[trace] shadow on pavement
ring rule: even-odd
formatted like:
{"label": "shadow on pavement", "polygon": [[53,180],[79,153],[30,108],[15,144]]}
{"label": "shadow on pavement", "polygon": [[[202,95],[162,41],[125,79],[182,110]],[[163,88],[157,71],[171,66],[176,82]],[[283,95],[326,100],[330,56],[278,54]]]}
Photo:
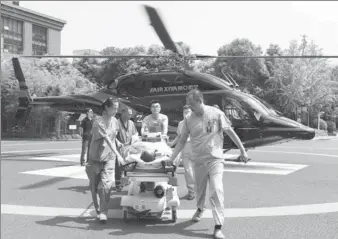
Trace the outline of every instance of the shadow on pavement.
{"label": "shadow on pavement", "polygon": [[58,190],[67,190],[79,193],[86,194],[90,192],[89,186],[71,186],[73,187],[68,187],[58,188]]}
{"label": "shadow on pavement", "polygon": [[36,183],[26,186],[20,188],[21,190],[34,189],[43,187],[60,182],[65,180],[69,180],[70,179],[65,177],[63,178],[57,177],[59,178],[53,178]]}
{"label": "shadow on pavement", "polygon": [[[2,160],[6,160],[6,158],[10,158],[17,157],[19,158],[24,157],[47,157],[59,155],[61,154],[57,153],[36,153],[30,152],[32,153],[7,153],[1,154],[1,156]],[[29,160],[28,158],[27,161]]]}
{"label": "shadow on pavement", "polygon": [[56,217],[41,221],[36,221],[37,224],[47,226],[53,226],[62,228],[66,228],[88,230],[96,231],[111,230],[115,230],[108,235],[115,236],[125,236],[135,234],[140,234],[140,233],[151,236],[158,234],[158,235],[169,234],[173,234],[195,238],[204,238],[208,237],[207,232],[210,229],[187,229],[187,227],[196,224],[189,220],[173,224],[169,222],[163,222],[156,220],[141,220],[143,221],[132,220],[126,223],[120,219],[112,219],[108,220],[106,224],[101,224],[97,219],[93,218],[84,218],[76,217],[78,218],[66,217]]}

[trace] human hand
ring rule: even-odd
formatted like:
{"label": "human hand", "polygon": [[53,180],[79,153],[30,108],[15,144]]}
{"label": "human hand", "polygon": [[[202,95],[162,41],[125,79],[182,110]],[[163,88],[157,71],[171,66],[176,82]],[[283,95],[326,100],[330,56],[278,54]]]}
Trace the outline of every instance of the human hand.
{"label": "human hand", "polygon": [[241,153],[239,157],[240,161],[245,162],[243,163],[247,163],[249,161],[249,157],[246,151],[245,151],[241,152]]}

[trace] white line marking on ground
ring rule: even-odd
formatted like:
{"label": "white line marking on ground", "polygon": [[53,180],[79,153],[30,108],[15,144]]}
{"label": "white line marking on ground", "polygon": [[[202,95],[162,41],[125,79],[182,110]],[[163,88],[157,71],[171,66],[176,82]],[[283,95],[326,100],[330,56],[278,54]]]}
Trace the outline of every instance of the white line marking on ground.
{"label": "white line marking on ground", "polygon": [[[230,218],[262,217],[289,216],[306,215],[338,212],[338,202],[333,203],[315,204],[303,205],[299,205],[275,207],[249,208],[241,208],[225,209],[225,218]],[[20,215],[55,217],[59,216],[68,217],[91,217],[96,216],[95,209],[69,208],[45,207],[16,205],[1,204],[1,214]],[[190,219],[196,211],[193,209],[186,210],[182,209],[178,209],[177,212],[178,219]],[[108,212],[108,218],[122,219],[122,210],[118,209],[110,209]],[[212,219],[212,211],[208,208],[203,215],[203,218],[208,219]]]}
{"label": "white line marking on ground", "polygon": [[23,174],[39,175],[44,176],[56,177],[60,177],[78,179],[84,179],[88,180],[88,178],[85,171],[85,167],[78,165],[73,166],[57,167],[46,169],[36,170],[32,171],[20,172]]}
{"label": "white line marking on ground", "polygon": [[1,152],[1,155],[4,154],[19,153],[32,152],[36,152],[53,151],[70,151],[79,150],[79,148],[72,148],[68,149],[64,148],[55,148],[51,149],[45,149],[31,150],[27,150],[11,151]]}
{"label": "white line marking on ground", "polygon": [[303,149],[318,150],[338,150],[338,147],[334,148],[318,148],[310,147],[294,146],[264,146],[261,148],[276,148],[274,149],[282,148],[280,149],[284,148],[297,149]]}
{"label": "white line marking on ground", "polygon": [[273,151],[267,150],[269,151],[261,150],[253,150],[250,152],[257,152],[270,153],[274,153],[291,154],[308,155],[312,156],[316,156],[331,157],[338,158],[338,155],[322,154],[312,153],[298,152],[294,152],[286,151],[288,152],[280,151]]}
{"label": "white line marking on ground", "polygon": [[250,173],[259,174],[266,174],[283,175],[287,175],[294,172],[304,168],[308,166],[309,165],[291,164],[272,163],[258,162],[250,162],[246,164],[237,163],[233,162],[225,162],[225,170],[223,171],[230,172]]}
{"label": "white line marking on ground", "polygon": [[[40,142],[34,143],[20,143],[22,142],[15,144],[11,144],[3,143],[3,142],[1,143],[2,147],[24,146],[33,146],[37,145],[52,144],[60,144],[64,143],[65,144],[73,141],[51,141],[49,142],[42,142],[38,143]],[[73,142],[78,142],[77,140]],[[78,141],[80,142],[81,144],[81,141]]]}

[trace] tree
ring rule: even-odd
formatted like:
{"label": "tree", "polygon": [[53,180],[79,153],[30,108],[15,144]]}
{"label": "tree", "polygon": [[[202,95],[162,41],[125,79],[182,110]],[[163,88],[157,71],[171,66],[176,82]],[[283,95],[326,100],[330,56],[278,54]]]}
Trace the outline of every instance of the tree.
{"label": "tree", "polygon": [[[44,58],[42,59],[20,59],[20,64],[25,77],[29,92],[32,97],[39,97],[53,95],[60,95],[83,94],[92,93],[96,91],[96,86],[87,79],[66,60],[57,58],[51,59]],[[2,79],[1,84],[2,96],[2,114],[7,115],[5,116],[12,115],[13,116],[16,111],[18,103],[18,97],[19,89],[17,81],[11,61],[2,62]],[[31,112],[30,117],[31,119],[36,117],[49,116],[58,118],[55,131],[59,133],[59,124],[62,118],[66,114],[52,109],[36,108]]]}
{"label": "tree", "polygon": [[[333,91],[337,86],[330,79],[330,71],[328,65],[327,60],[318,58],[314,59],[306,59],[285,58],[281,59],[276,59],[272,77],[267,82],[267,95],[275,95],[275,105],[278,105],[280,110],[284,112],[294,112],[296,107],[301,106],[305,106],[314,112],[318,112],[323,106],[332,104],[335,98]],[[304,36],[300,45],[297,41],[291,41],[288,49],[283,52],[283,55],[321,55],[321,49],[313,42],[308,42]]]}
{"label": "tree", "polygon": [[[269,77],[269,73],[263,59],[255,58],[237,58],[233,59],[217,59],[215,63],[215,72],[217,76],[223,77],[221,72],[222,68],[226,72],[231,74],[238,83],[240,87],[244,90],[255,94],[263,87],[265,82]],[[237,56],[254,56],[261,55],[262,51],[260,46],[255,46],[252,42],[247,39],[236,39],[230,43],[219,48],[218,53],[219,56],[224,56],[228,55]]]}
{"label": "tree", "polygon": [[[278,44],[270,44],[266,51],[266,55],[271,56],[280,56],[282,55],[282,51]],[[275,67],[276,67],[276,59],[274,58],[268,58],[264,60],[267,67],[268,73],[269,71],[270,76],[273,76]]]}

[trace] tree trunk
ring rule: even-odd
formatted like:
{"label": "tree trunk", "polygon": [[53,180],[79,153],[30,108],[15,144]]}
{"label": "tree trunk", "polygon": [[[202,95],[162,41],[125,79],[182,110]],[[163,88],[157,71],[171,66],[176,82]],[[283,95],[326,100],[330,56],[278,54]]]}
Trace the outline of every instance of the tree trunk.
{"label": "tree trunk", "polygon": [[61,133],[60,129],[61,123],[61,116],[58,112],[57,115],[55,119],[56,120],[55,129],[57,139],[60,139],[61,137]]}

